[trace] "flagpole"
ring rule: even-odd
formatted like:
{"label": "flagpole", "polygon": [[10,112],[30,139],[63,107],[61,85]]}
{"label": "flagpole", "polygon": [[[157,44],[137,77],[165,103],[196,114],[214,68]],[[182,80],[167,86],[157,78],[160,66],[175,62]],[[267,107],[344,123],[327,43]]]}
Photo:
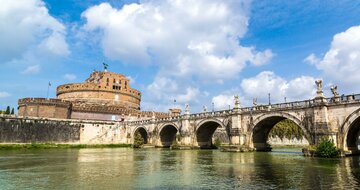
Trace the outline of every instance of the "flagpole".
{"label": "flagpole", "polygon": [[49,99],[49,88],[51,85],[50,81],[48,84],[47,93],[47,99]]}

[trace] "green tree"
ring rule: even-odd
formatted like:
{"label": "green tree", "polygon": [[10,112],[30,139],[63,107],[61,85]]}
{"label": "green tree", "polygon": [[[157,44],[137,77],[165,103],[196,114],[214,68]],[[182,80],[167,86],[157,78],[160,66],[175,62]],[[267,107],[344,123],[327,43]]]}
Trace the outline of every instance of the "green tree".
{"label": "green tree", "polygon": [[141,135],[140,132],[136,132],[134,135],[134,141],[133,148],[140,148],[144,143],[144,139]]}
{"label": "green tree", "polygon": [[287,138],[288,139],[292,139],[294,138],[301,139],[304,137],[304,133],[302,129],[295,123],[292,121],[288,119],[284,119],[276,124],[272,129],[270,132],[269,136],[275,138],[275,137],[279,137],[281,139]]}
{"label": "green tree", "polygon": [[14,112],[14,108],[12,108],[11,113],[13,116]]}
{"label": "green tree", "polygon": [[10,114],[10,106],[7,106],[5,113],[6,114]]}
{"label": "green tree", "polygon": [[330,158],[339,157],[340,153],[339,149],[337,149],[337,148],[332,140],[325,138],[320,141],[320,143],[316,146],[315,155],[315,156],[320,157]]}

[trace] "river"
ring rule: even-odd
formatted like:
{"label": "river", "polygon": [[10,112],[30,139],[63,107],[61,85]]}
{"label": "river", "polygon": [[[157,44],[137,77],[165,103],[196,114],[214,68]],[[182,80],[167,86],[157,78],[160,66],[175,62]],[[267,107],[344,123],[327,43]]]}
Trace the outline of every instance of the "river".
{"label": "river", "polygon": [[338,159],[327,159],[303,157],[296,149],[282,149],[269,152],[231,153],[215,150],[181,150],[177,151],[154,149],[135,150],[130,148],[112,148],[110,149],[60,149],[0,151],[0,189],[280,189],[348,189],[360,187],[360,157],[350,157]]}

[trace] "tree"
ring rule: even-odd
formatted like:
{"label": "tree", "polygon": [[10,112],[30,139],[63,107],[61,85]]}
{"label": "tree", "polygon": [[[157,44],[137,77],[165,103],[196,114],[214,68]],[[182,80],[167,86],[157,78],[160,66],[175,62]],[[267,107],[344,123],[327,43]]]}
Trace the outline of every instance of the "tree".
{"label": "tree", "polygon": [[320,157],[330,158],[339,157],[340,153],[339,148],[338,150],[334,142],[330,139],[323,138],[325,139],[321,139],[320,143],[316,146],[315,156]]}
{"label": "tree", "polygon": [[304,133],[300,127],[292,121],[288,119],[284,119],[286,120],[281,121],[274,126],[270,132],[269,136],[275,138],[275,137],[279,137],[281,139],[285,138],[290,139],[296,138],[300,140],[301,139],[304,137]]}
{"label": "tree", "polygon": [[140,148],[144,143],[144,139],[141,135],[140,132],[136,132],[134,135],[134,141],[133,148]]}
{"label": "tree", "polygon": [[7,106],[5,113],[6,114],[10,114],[10,106]]}
{"label": "tree", "polygon": [[14,113],[14,108],[12,108],[11,113],[12,116]]}

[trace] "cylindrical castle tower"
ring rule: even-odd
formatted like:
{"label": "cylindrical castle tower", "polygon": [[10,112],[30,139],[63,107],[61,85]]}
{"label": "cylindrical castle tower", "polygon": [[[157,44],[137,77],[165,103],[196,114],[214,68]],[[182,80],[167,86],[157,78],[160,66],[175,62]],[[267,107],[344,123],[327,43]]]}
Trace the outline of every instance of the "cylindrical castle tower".
{"label": "cylindrical castle tower", "polygon": [[140,110],[141,94],[139,91],[130,87],[130,80],[126,76],[112,72],[104,71],[94,71],[90,76],[84,83],[66,84],[58,86],[56,95],[58,99],[68,100],[72,102],[76,105],[84,104],[88,104],[108,106],[116,106],[123,107],[127,109]]}

